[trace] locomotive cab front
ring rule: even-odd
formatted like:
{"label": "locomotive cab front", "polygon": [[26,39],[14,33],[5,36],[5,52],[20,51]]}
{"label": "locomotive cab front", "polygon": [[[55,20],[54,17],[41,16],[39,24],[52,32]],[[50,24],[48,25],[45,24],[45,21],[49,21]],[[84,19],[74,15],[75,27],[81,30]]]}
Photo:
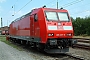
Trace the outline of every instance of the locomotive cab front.
{"label": "locomotive cab front", "polygon": [[69,45],[71,45],[72,44],[73,30],[72,22],[70,18],[67,10],[61,9],[62,10],[56,9],[44,9],[44,12],[45,16],[44,14],[45,18],[46,28],[47,33],[46,36],[46,40],[43,41],[47,43],[46,44],[45,49],[46,47],[45,51],[51,53],[56,53],[60,52],[61,53],[68,52],[69,50]]}
{"label": "locomotive cab front", "polygon": [[48,36],[48,38],[53,36],[55,38],[72,38],[73,36],[73,30],[72,23],[69,16],[68,12],[65,10],[61,11],[63,10],[56,12],[58,11],[46,11],[45,14],[46,18],[46,22],[48,34],[47,38]]}

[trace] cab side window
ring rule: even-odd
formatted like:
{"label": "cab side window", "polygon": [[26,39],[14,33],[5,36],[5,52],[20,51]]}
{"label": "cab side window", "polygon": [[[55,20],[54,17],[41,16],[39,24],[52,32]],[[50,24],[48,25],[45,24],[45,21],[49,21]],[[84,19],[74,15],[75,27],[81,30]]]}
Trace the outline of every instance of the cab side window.
{"label": "cab side window", "polygon": [[38,17],[36,13],[34,16],[34,20],[35,22],[38,21]]}

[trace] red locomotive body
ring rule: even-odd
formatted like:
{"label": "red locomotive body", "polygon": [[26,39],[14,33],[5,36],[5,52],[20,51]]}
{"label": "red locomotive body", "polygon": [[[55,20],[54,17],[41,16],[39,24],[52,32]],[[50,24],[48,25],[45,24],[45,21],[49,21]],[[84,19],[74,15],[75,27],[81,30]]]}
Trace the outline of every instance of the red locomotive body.
{"label": "red locomotive body", "polygon": [[43,8],[37,8],[39,9],[34,9],[29,13],[25,15],[21,16],[23,17],[18,18],[10,24],[10,31],[9,29],[10,39],[12,39],[18,41],[20,41],[22,43],[27,43],[31,46],[33,45],[35,47],[41,50],[41,49],[47,52],[52,53],[56,53],[60,52],[61,53],[68,52],[69,48],[69,45],[73,44],[74,43],[75,43],[73,39],[72,41],[73,33],[73,29],[72,22],[69,15],[67,10],[63,9],[59,9]]}

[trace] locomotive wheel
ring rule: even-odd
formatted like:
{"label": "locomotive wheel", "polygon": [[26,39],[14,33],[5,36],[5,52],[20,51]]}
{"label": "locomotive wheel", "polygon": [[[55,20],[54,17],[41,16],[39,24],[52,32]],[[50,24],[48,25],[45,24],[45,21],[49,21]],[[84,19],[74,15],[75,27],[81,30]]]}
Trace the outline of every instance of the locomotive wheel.
{"label": "locomotive wheel", "polygon": [[16,43],[16,39],[14,37],[13,42]]}
{"label": "locomotive wheel", "polygon": [[36,43],[37,50],[41,52],[45,51],[44,50],[44,45],[39,43]]}
{"label": "locomotive wheel", "polygon": [[10,37],[9,41],[12,41],[12,38]]}
{"label": "locomotive wheel", "polygon": [[26,47],[29,47],[29,41],[26,41]]}
{"label": "locomotive wheel", "polygon": [[17,43],[21,44],[21,42],[18,38]]}
{"label": "locomotive wheel", "polygon": [[26,41],[22,40],[21,39],[21,44],[24,45],[26,45]]}

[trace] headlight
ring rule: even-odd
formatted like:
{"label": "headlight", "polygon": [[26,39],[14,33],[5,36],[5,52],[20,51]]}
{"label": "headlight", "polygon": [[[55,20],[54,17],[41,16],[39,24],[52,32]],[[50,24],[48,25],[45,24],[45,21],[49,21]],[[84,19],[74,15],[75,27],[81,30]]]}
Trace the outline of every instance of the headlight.
{"label": "headlight", "polygon": [[65,35],[67,36],[72,36],[72,33],[68,33],[68,34]]}
{"label": "headlight", "polygon": [[54,36],[54,33],[48,33],[48,36]]}

